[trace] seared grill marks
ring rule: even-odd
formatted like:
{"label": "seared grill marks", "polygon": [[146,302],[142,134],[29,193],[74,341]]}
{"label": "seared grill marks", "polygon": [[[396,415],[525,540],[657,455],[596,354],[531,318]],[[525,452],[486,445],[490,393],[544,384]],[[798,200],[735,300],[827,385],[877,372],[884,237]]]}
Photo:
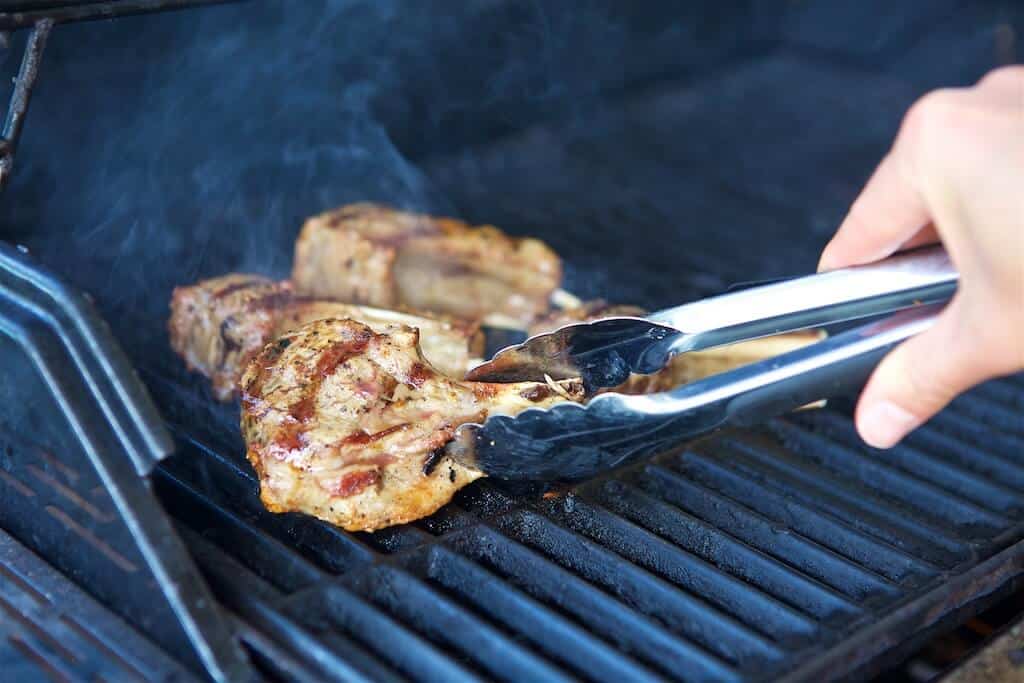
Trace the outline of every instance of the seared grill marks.
{"label": "seared grill marks", "polygon": [[260,476],[261,498],[271,511],[303,511],[351,530],[370,530],[426,516],[445,504],[458,489],[482,475],[447,458],[443,451],[460,424],[484,420],[491,411],[512,414],[531,406],[544,407],[583,396],[578,382],[562,382],[560,394],[544,384],[526,383],[501,384],[463,383],[440,374],[421,355],[417,330],[398,326],[380,334],[353,320],[322,319],[307,324],[263,348],[243,375],[242,427],[248,457]]}
{"label": "seared grill marks", "polygon": [[289,282],[278,282],[254,275],[232,274],[175,289],[171,304],[170,333],[172,346],[186,361],[190,368],[210,377],[215,395],[223,401],[231,398],[246,364],[269,342],[309,321],[329,317],[352,318],[381,329],[397,324],[415,325],[423,333],[421,338],[426,356],[444,372],[461,377],[470,361],[482,352],[483,339],[477,323],[448,320],[439,317],[382,310],[368,307],[316,300],[296,294]]}

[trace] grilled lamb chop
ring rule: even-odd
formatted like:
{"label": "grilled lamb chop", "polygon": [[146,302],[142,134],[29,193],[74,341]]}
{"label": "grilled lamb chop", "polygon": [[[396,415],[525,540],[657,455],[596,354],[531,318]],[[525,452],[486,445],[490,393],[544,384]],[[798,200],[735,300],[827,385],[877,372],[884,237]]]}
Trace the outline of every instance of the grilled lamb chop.
{"label": "grilled lamb chop", "polygon": [[471,227],[460,221],[405,212],[361,202],[307,219],[296,242],[292,280],[300,294],[389,308],[404,305],[419,310],[432,311],[470,319],[484,319],[486,324],[523,328],[538,315],[547,310],[551,294],[560,286],[561,261],[549,247],[535,239],[510,237],[493,226]]}
{"label": "grilled lamb chop", "polygon": [[421,341],[425,355],[441,371],[456,377],[463,377],[471,358],[480,356],[483,350],[483,337],[477,324],[326,301],[319,301],[296,295],[289,283],[275,281],[257,275],[232,274],[200,282],[196,285],[176,288],[172,296],[169,326],[172,348],[185,359],[190,369],[198,371],[211,379],[215,395],[221,400],[229,400],[237,390],[238,382],[247,363],[270,341],[310,321],[330,317],[353,318],[380,330],[395,324],[415,326],[421,330]]}
{"label": "grilled lamb chop", "polygon": [[513,414],[530,407],[544,407],[583,396],[579,382],[498,384],[461,382],[440,374],[420,355],[418,330],[401,325],[379,333],[353,320],[325,319],[311,322],[267,345],[249,364],[242,379],[242,430],[247,446],[247,455],[259,475],[262,502],[273,512],[301,511],[350,530],[373,530],[427,516],[450,500],[455,491],[483,475],[450,459],[443,450],[460,424],[483,421],[489,413]]}
{"label": "grilled lamb chop", "polygon": [[[791,351],[822,339],[823,333],[809,330],[771,336],[705,350],[685,353],[673,357],[661,371],[648,375],[632,375],[625,383],[608,391],[627,394],[646,394],[667,391],[686,383],[757,361]],[[537,320],[528,330],[529,335],[542,334],[573,323],[588,321],[611,316],[642,316],[647,314],[642,308],[622,305],[610,305],[602,300],[583,302],[580,306],[555,311]]]}

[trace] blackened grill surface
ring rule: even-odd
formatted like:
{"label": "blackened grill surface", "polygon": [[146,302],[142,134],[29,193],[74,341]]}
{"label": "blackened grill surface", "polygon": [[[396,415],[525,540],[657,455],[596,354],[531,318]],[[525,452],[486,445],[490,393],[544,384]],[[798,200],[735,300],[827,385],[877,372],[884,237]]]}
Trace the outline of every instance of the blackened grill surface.
{"label": "blackened grill surface", "polygon": [[[1015,585],[1022,571],[1024,488],[1024,377],[994,381],[968,394],[892,452],[873,452],[858,443],[845,405],[774,421],[758,429],[726,433],[546,499],[533,489],[481,481],[432,518],[373,534],[349,534],[301,515],[274,515],[261,508],[235,427],[237,408],[216,406],[201,380],[188,376],[164,344],[162,323],[112,297],[107,310],[134,357],[175,432],[180,451],[155,474],[156,489],[253,654],[269,673],[297,679],[432,680],[808,680],[870,674],[947,619],[960,619]],[[529,127],[487,144],[466,138],[462,151],[439,153],[437,144],[415,159],[445,210],[550,241],[569,263],[567,287],[575,293],[656,307],[718,292],[732,282],[791,275],[813,269],[818,250],[887,146],[906,107],[929,86],[970,83],[999,59],[994,40],[1009,16],[1008,5],[941,2],[918,8],[834,11],[822,20],[811,8],[759,27],[778,41],[762,53],[709,58],[720,66],[674,78],[662,74],[580,116]],[[30,218],[45,212],[25,183],[18,233],[31,245]],[[275,181],[264,193],[295,185],[303,199],[339,196],[308,191],[306,176]],[[68,275],[101,291],[110,273],[68,268]],[[339,178],[378,199],[382,192],[336,170]],[[281,227],[274,247],[288,243],[296,226]],[[173,276],[184,282],[216,258]],[[20,163],[32,164],[28,139]],[[847,39],[859,31],[873,40]]]}
{"label": "blackened grill surface", "polygon": [[0,657],[4,664],[3,678],[10,681],[51,680],[75,680],[82,676],[90,676],[94,680],[134,680],[190,681],[194,679],[181,665],[137,633],[126,623],[92,600],[69,580],[7,534],[0,531]]}

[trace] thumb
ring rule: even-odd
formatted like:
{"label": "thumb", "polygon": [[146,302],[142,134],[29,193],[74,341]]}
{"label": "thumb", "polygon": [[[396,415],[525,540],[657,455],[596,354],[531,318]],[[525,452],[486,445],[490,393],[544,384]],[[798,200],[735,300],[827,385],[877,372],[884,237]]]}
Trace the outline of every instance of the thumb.
{"label": "thumb", "polygon": [[955,296],[931,328],[900,345],[884,358],[873,374],[862,393],[856,412],[856,424],[861,437],[868,445],[878,448],[891,448],[907,434],[943,408],[957,395],[984,380],[996,375],[983,360],[986,356],[983,349],[978,349],[977,338],[969,335],[962,300]]}

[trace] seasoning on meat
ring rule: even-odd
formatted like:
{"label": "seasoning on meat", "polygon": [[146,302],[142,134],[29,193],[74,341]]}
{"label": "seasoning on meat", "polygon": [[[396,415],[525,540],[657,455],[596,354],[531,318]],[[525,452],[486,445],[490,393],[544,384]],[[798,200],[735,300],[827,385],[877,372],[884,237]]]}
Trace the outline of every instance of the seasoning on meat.
{"label": "seasoning on meat", "polygon": [[295,294],[290,284],[255,275],[231,274],[203,281],[195,285],[175,288],[172,298],[169,325],[172,348],[184,358],[190,369],[198,371],[211,379],[214,393],[221,400],[229,400],[237,389],[238,381],[249,360],[269,342],[309,321],[329,317],[353,318],[380,330],[397,323],[420,328],[424,354],[440,371],[461,378],[469,363],[483,352],[483,337],[476,323],[450,320],[424,314],[413,314],[312,299]]}
{"label": "seasoning on meat", "polygon": [[366,203],[354,204],[310,218],[306,222],[296,243],[292,280],[300,293],[317,297],[389,308],[401,305],[472,319],[484,319],[485,323],[501,327],[523,327],[548,309],[551,295],[559,287],[562,269],[559,258],[545,243],[531,238],[512,238],[493,226],[472,227],[460,221],[406,212]]}
{"label": "seasoning on meat", "polygon": [[373,530],[427,516],[449,501],[457,490],[483,475],[459,464],[445,454],[443,448],[454,436],[458,425],[482,421],[491,413],[514,414],[530,407],[548,407],[556,403],[583,398],[579,381],[559,382],[562,395],[541,382],[500,384],[460,382],[440,374],[420,355],[418,330],[402,325],[378,332],[357,321],[331,318],[308,323],[264,347],[249,364],[242,379],[242,430],[249,459],[259,475],[262,501],[272,512],[301,511],[350,530]]}

